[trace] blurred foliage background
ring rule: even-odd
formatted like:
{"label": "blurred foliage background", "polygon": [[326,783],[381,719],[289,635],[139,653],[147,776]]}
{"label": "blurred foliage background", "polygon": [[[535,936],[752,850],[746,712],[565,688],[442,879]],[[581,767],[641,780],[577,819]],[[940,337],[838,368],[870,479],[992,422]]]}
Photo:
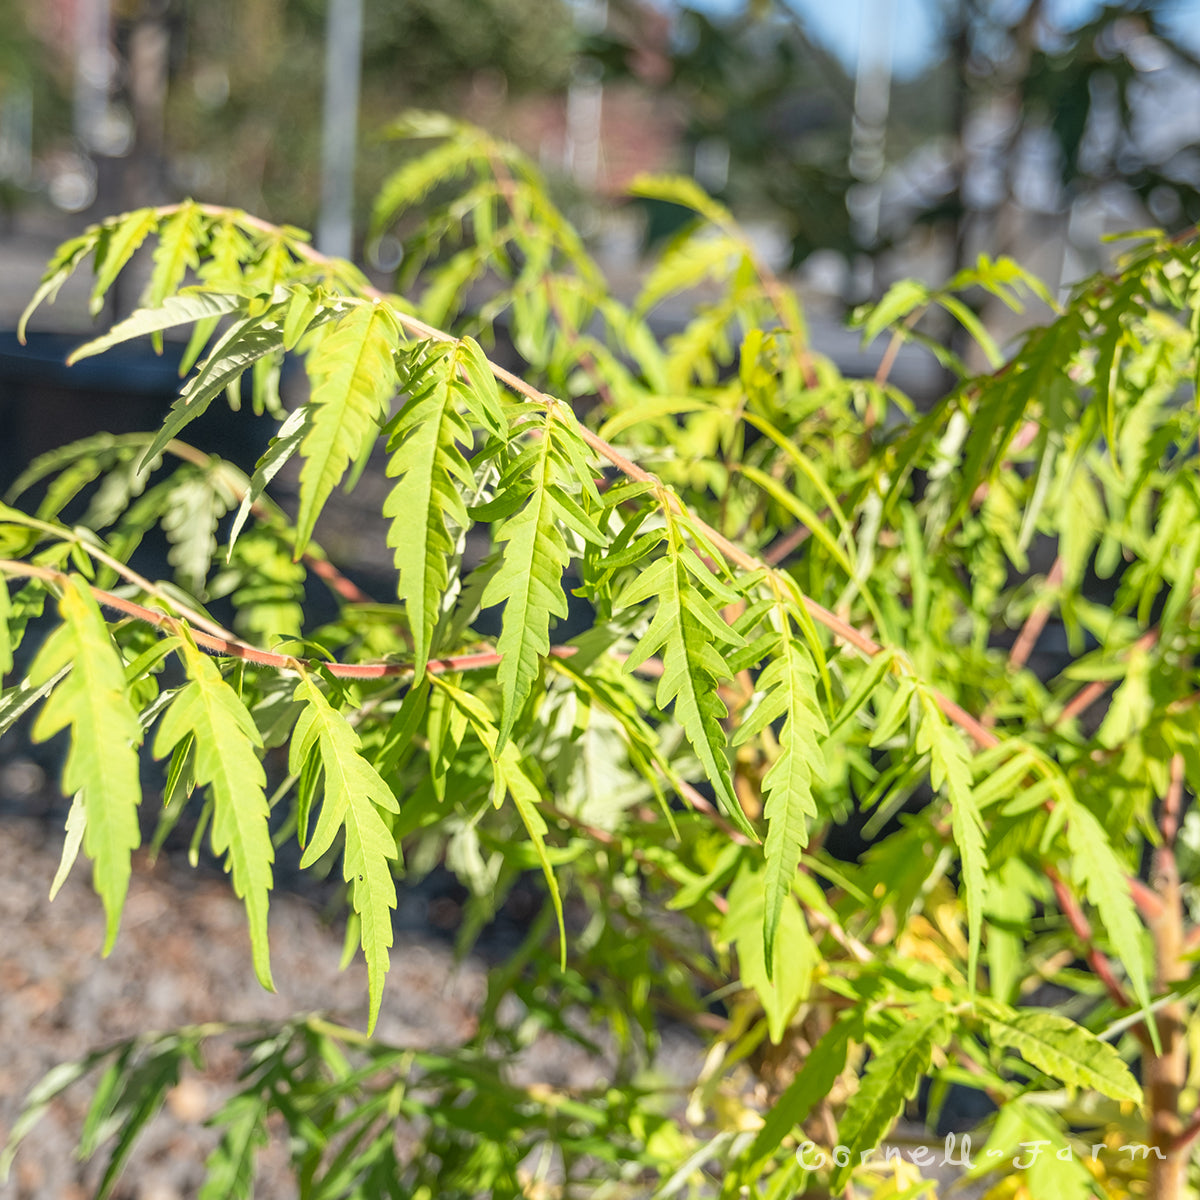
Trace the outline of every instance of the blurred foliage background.
{"label": "blurred foliage background", "polygon": [[[1091,0],[858,0],[833,17],[810,0],[361,0],[361,83],[355,184],[359,253],[369,197],[395,157],[378,132],[396,113],[411,106],[449,110],[510,138],[535,155],[617,266],[674,225],[671,211],[612,203],[639,170],[688,172],[754,225],[780,265],[803,268],[812,287],[839,302],[857,303],[904,273],[943,278],[981,251],[1016,254],[1058,284],[1097,266],[1101,233],[1153,223],[1175,229],[1200,219],[1200,5],[1193,0],[1106,4]],[[329,31],[351,0],[0,0],[0,193],[10,227],[58,212],[96,214],[189,196],[242,207],[311,229],[320,216],[325,56]],[[925,31],[925,52],[899,60],[893,48],[913,21]]]}

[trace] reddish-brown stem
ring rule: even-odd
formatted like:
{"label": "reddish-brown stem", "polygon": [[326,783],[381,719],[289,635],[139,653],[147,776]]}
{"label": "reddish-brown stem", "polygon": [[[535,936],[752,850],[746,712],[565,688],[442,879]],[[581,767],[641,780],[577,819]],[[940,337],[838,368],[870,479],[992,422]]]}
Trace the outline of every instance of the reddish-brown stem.
{"label": "reddish-brown stem", "polygon": [[1051,866],[1047,865],[1043,867],[1051,882],[1057,902],[1078,940],[1082,943],[1086,958],[1096,975],[1100,979],[1113,1002],[1121,1008],[1132,1007],[1129,996],[1115,974],[1110,962],[1094,943],[1092,930],[1089,921],[1064,881]]}
{"label": "reddish-brown stem", "polygon": [[1196,1113],[1188,1124],[1181,1130],[1175,1142],[1175,1148],[1184,1154],[1200,1134],[1200,1113]]}
{"label": "reddish-brown stem", "polygon": [[[1024,667],[1053,610],[1053,600],[1042,596],[1036,603],[1024,622],[1010,651],[1008,664],[1011,672]],[[1061,557],[1056,557],[1046,577],[1043,585],[1052,591],[1062,583],[1063,567]],[[994,728],[997,718],[994,710],[990,704],[981,717],[982,723],[989,728]]]}
{"label": "reddish-brown stem", "polygon": [[[793,530],[773,544],[765,551],[763,557],[765,562],[772,566],[777,566],[785,560],[801,545],[811,536],[811,531],[807,526],[798,524]],[[819,515],[823,518],[830,514],[827,510]]]}
{"label": "reddish-brown stem", "polygon": [[882,357],[874,378],[876,386],[882,387],[889,376],[903,342],[903,335],[900,329],[895,329]]}
{"label": "reddish-brown stem", "polygon": [[[1153,1152],[1149,1167],[1149,1194],[1156,1200],[1181,1200],[1187,1193],[1188,1137],[1179,1110],[1180,1095],[1186,1085],[1188,1073],[1187,1007],[1177,1000],[1157,1011],[1157,1021],[1161,1051],[1146,1050],[1143,1062],[1143,1084],[1149,1116],[1150,1142]],[[1174,843],[1182,801],[1184,765],[1182,754],[1172,757],[1170,782],[1164,799],[1161,822],[1163,838],[1152,855],[1151,882],[1162,899],[1162,913],[1151,923],[1156,955],[1156,988],[1161,992],[1169,992],[1174,985],[1188,978],[1190,965],[1184,960],[1184,904],[1174,850]]]}
{"label": "reddish-brown stem", "polygon": [[372,604],[372,598],[346,576],[329,560],[306,551],[303,556],[306,565],[338,595],[344,600],[353,604]]}
{"label": "reddish-brown stem", "polygon": [[[1112,684],[1108,681],[1097,680],[1088,684],[1078,692],[1051,723],[1051,729],[1066,721],[1074,719],[1083,713],[1105,693]],[[1135,641],[1128,652],[1144,651],[1154,647],[1159,637],[1158,628],[1153,628],[1145,633]]]}
{"label": "reddish-brown stem", "polygon": [[[1022,668],[1028,660],[1054,608],[1053,597],[1041,597],[1027,617],[1010,651],[1009,660],[1010,669],[1016,670]],[[1063,563],[1061,557],[1056,557],[1044,581],[1044,587],[1051,592],[1061,586],[1063,575]]]}
{"label": "reddish-brown stem", "polygon": [[[414,672],[411,663],[380,663],[360,664],[314,659],[310,660],[260,649],[236,639],[216,636],[188,624],[190,635],[199,647],[220,656],[231,657],[277,670],[296,671],[301,664],[311,669],[319,667],[338,678],[363,680],[410,675]],[[100,588],[89,585],[92,594],[100,604],[171,633],[177,626],[177,618],[149,608]],[[494,649],[438,659],[429,661],[427,668],[432,674],[485,669],[498,665],[502,656]],[[0,560],[0,574],[40,579],[65,586],[68,577],[65,573],[48,568],[10,560]],[[571,646],[553,646],[550,655],[564,659],[577,651]]]}
{"label": "reddish-brown stem", "polygon": [[1146,883],[1135,877],[1131,877],[1129,881],[1131,897],[1144,918],[1149,922],[1158,918],[1162,910],[1162,900]]}
{"label": "reddish-brown stem", "polygon": [[890,339],[874,377],[874,382],[877,387],[881,388],[886,384],[904,342],[906,333],[912,330],[927,310],[928,305],[923,305],[911,311],[900,327],[894,328]]}
{"label": "reddish-brown stem", "polygon": [[[311,548],[304,551],[301,560],[336,593],[349,603],[364,604],[372,603],[372,598],[342,573],[336,566],[317,550]],[[205,470],[219,469],[223,464],[221,460],[177,439],[173,439],[165,446],[168,452]],[[246,490],[239,479],[233,477],[226,471],[223,479],[240,503],[245,498]],[[272,514],[260,500],[250,504],[250,512],[259,519],[269,518]]]}

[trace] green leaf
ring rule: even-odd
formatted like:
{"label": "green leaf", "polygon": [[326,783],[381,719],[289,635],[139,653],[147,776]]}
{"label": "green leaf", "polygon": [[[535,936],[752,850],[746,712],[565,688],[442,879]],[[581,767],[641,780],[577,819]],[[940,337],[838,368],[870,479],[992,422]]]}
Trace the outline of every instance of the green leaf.
{"label": "green leaf", "polygon": [[560,964],[566,970],[566,932],[561,897],[545,842],[548,829],[537,807],[539,796],[538,790],[522,766],[516,746],[511,742],[500,745],[497,730],[486,707],[475,697],[450,684],[444,678],[436,677],[431,680],[446,694],[466,717],[492,759],[494,773],[493,804],[499,809],[506,795],[511,795],[532,843],[548,887],[558,923],[560,939]]}
{"label": "green leaf", "polygon": [[839,1142],[849,1149],[848,1163],[835,1170],[831,1184],[832,1192],[842,1192],[860,1161],[860,1152],[877,1148],[930,1065],[934,1047],[946,1039],[946,1017],[942,1007],[926,1006],[910,1015],[893,1031],[869,1062],[859,1084],[838,1124]]}
{"label": "green leaf", "polygon": [[141,726],[127,690],[124,665],[112,641],[99,607],[84,582],[74,575],[68,579],[58,605],[64,623],[50,634],[29,670],[29,682],[36,688],[70,664],[69,674],[50,694],[39,714],[33,730],[34,741],[44,741],[68,726],[72,731],[61,781],[65,794],[82,793],[86,815],[85,852],[93,862],[93,883],[105,906],[107,921],[104,955],[114,946],[131,872],[131,854],[141,841],[137,813],[141,792],[137,749],[142,739]]}
{"label": "green leaf", "polygon": [[914,280],[905,279],[893,284],[878,303],[855,314],[854,323],[863,329],[863,346],[867,345],[892,324],[908,316],[920,306],[928,302],[930,293],[926,286]]}
{"label": "green leaf", "polygon": [[156,229],[159,220],[157,210],[144,207],[105,224],[103,233],[97,245],[96,260],[96,279],[89,302],[89,310],[92,316],[97,316],[103,308],[104,297],[120,272],[148,235]]}
{"label": "green leaf", "polygon": [[310,428],[299,449],[305,460],[300,476],[300,496],[295,553],[298,557],[307,544],[324,503],[345,472],[350,461],[358,458],[386,418],[389,401],[397,389],[394,356],[399,340],[398,328],[384,303],[373,303],[353,306],[322,339],[307,363],[312,389],[310,404],[314,410]]}
{"label": "green leaf", "polygon": [[1088,1030],[1065,1017],[1045,1009],[1012,1009],[995,1001],[986,1001],[978,1010],[989,1040],[994,1045],[1017,1050],[1025,1060],[1047,1075],[1069,1086],[1093,1089],[1112,1099],[1140,1105],[1144,1100],[1141,1088],[1113,1046],[1101,1040]]}
{"label": "green leaf", "polygon": [[500,491],[508,496],[528,486],[528,495],[522,507],[499,527],[494,541],[505,546],[498,571],[489,580],[480,603],[486,607],[504,602],[503,622],[496,649],[503,655],[496,674],[503,693],[498,749],[502,749],[539,672],[541,659],[550,649],[549,627],[552,617],[564,618],[569,612],[561,578],[572,556],[561,526],[566,525],[597,545],[605,540],[591,518],[560,484],[571,468],[556,444],[575,435],[548,413],[529,474],[522,479],[526,455],[519,456],[516,470],[502,478]]}
{"label": "green leaf", "polygon": [[[783,898],[777,920],[775,941],[771,947],[764,947],[762,934],[766,913],[767,900],[764,877],[759,871],[743,868],[728,892],[728,908],[721,927],[721,940],[733,943],[737,950],[740,980],[743,986],[757,993],[767,1017],[769,1036],[776,1045],[780,1044],[797,1009],[810,994],[813,972],[821,957],[798,905],[790,894]],[[775,960],[775,970],[768,975],[767,964],[769,956]]]}
{"label": "green leaf", "polygon": [[199,245],[206,232],[206,220],[200,207],[190,200],[182,203],[176,212],[164,221],[158,233],[158,240],[153,255],[154,267],[147,290],[145,304],[151,308],[157,308],[176,290],[189,269],[196,270],[199,265]]}
{"label": "green leaf", "polygon": [[723,809],[747,836],[758,839],[733,791],[722,720],[728,713],[718,693],[719,681],[730,678],[730,670],[717,644],[736,648],[744,641],[727,626],[705,593],[720,582],[703,567],[689,570],[688,554],[699,562],[686,546],[676,521],[668,514],[667,552],[615,597],[613,607],[619,610],[655,596],[659,598],[653,619],[626,662],[625,669],[631,672],[652,656],[661,652],[664,668],[656,693],[656,704],[664,709],[674,702],[675,713],[701,763]]}
{"label": "green leaf", "polygon": [[12,1163],[21,1143],[59,1096],[89,1073],[105,1058],[112,1054],[112,1048],[106,1048],[92,1052],[77,1060],[60,1063],[50,1069],[29,1091],[18,1115],[11,1127],[7,1141],[0,1153],[0,1183],[8,1180]]}
{"label": "green leaf", "polygon": [[68,366],[99,354],[114,346],[139,337],[233,312],[244,302],[238,296],[196,291],[189,291],[183,294],[168,297],[157,308],[141,308],[115,325],[105,334],[77,348],[67,359]]}
{"label": "green leaf", "polygon": [[504,436],[507,426],[503,410],[501,393],[491,364],[477,342],[469,337],[462,337],[457,346],[460,367],[467,380],[466,399],[475,417],[496,436]]}
{"label": "green leaf", "polygon": [[[1136,998],[1144,1011],[1148,1010],[1151,1003],[1148,984],[1149,966],[1143,939],[1143,928],[1137,916],[1127,881],[1127,869],[1115,852],[1108,836],[1093,813],[1077,801],[1072,800],[1067,807],[1067,838],[1073,873],[1087,900],[1096,908],[1116,954],[1125,968]],[[1152,1037],[1156,1035],[1155,1023],[1150,1021]]]}
{"label": "green leaf", "polygon": [[394,424],[389,446],[392,455],[387,474],[400,477],[384,504],[383,515],[392,519],[386,543],[395,549],[395,564],[399,572],[398,593],[407,610],[413,637],[414,670],[418,676],[425,671],[449,578],[449,560],[455,549],[458,534],[472,524],[460,490],[473,487],[472,471],[460,448],[473,442],[473,432],[459,412],[460,394],[454,386],[459,357],[455,348],[429,347],[427,359],[420,361],[417,379],[409,382],[410,395]]}
{"label": "green leaf", "polygon": [[972,773],[969,754],[961,734],[946,722],[931,695],[923,688],[920,695],[925,716],[918,728],[916,747],[919,753],[929,752],[931,756],[931,783],[936,791],[945,786],[950,800],[952,832],[960,854],[968,920],[969,945],[968,964],[968,988],[974,996],[987,886],[987,861],[984,828],[980,811],[971,786]]}
{"label": "green leaf", "polygon": [[139,461],[139,467],[144,467],[155,459],[184,427],[204,413],[214,398],[236,382],[250,365],[280,346],[281,332],[277,323],[268,317],[246,317],[232,325],[218,341],[173,405],[164,424]]}
{"label": "green leaf", "polygon": [[393,943],[392,912],[397,900],[390,862],[398,858],[397,843],[378,809],[396,813],[400,808],[387,783],[360,753],[360,739],[344,716],[332,706],[311,678],[304,676],[296,690],[294,699],[307,705],[296,725],[289,754],[289,771],[298,776],[311,748],[318,747],[324,778],[323,800],[317,824],[299,865],[310,866],[330,848],[339,829],[344,828],[343,878],[351,884],[352,905],[361,918],[361,941],[367,966],[370,1004],[368,1032],[373,1031],[378,1015],[385,978],[390,965],[389,949]]}
{"label": "green leaf", "polygon": [[100,227],[94,226],[78,237],[69,240],[61,245],[49,264],[36,291],[19,318],[16,334],[21,345],[26,344],[26,331],[29,318],[43,302],[53,303],[63,284],[71,277],[82,262],[95,248],[100,236]]}
{"label": "green leaf", "polygon": [[733,220],[728,210],[712,198],[692,179],[687,176],[643,174],[633,180],[628,189],[631,195],[663,201],[692,209],[714,225],[727,228],[733,225]]}
{"label": "green leaf", "polygon": [[60,669],[51,675],[42,683],[35,687],[27,679],[0,694],[0,736],[10,728],[34,705],[46,697],[70,669],[69,665],[63,665]]}
{"label": "green leaf", "polygon": [[283,346],[286,351],[291,351],[297,346],[310,327],[314,318],[322,304],[318,294],[302,286],[296,286],[292,288],[283,328]]}
{"label": "green leaf", "polygon": [[177,694],[163,716],[154,744],[155,757],[162,758],[189,735],[193,737],[192,771],[195,783],[209,787],[213,802],[211,840],[214,854],[226,855],[235,894],[245,902],[255,972],[263,987],[274,991],[269,962],[268,923],[268,894],[273,885],[274,850],[268,823],[269,813],[265,792],[266,776],[257,752],[263,741],[249,712],[233,688],[226,683],[214,662],[186,640],[179,649],[190,681]]}
{"label": "green leaf", "polygon": [[[440,183],[461,177],[472,163],[485,149],[477,137],[454,137],[404,165],[385,180],[375,201],[370,225],[372,236],[376,236],[401,215],[405,209],[420,203],[429,192]],[[448,130],[444,133],[425,136],[448,136],[462,130]]]}
{"label": "green leaf", "polygon": [[775,948],[782,909],[791,892],[801,854],[808,841],[807,821],[818,814],[812,791],[813,770],[823,763],[819,740],[827,730],[816,699],[816,675],[809,652],[800,642],[785,634],[780,640],[777,653],[760,676],[755,687],[761,698],[736,733],[733,745],[742,745],[782,717],[784,722],[779,737],[780,753],[762,780],[765,794],[764,814],[769,824],[764,847],[766,862],[763,940],[767,978],[773,978]]}
{"label": "green leaf", "polygon": [[1032,1097],[1030,1101],[1010,1100],[997,1113],[985,1145],[976,1155],[976,1162],[1022,1162],[1024,1170],[1013,1175],[1014,1184],[1019,1179],[1018,1196],[1022,1186],[1030,1197],[1052,1197],[1056,1200],[1096,1200],[1104,1191],[1079,1150],[1063,1110],[1045,1106]]}
{"label": "green leaf", "polygon": [[1003,357],[994,340],[976,314],[957,297],[947,294],[938,294],[936,298],[938,303],[955,317],[975,341],[985,355],[991,368],[996,370],[1003,361]]}
{"label": "green leaf", "polygon": [[232,1097],[210,1121],[223,1127],[221,1140],[209,1155],[205,1165],[205,1179],[198,1194],[198,1200],[250,1200],[254,1192],[256,1153],[269,1142],[266,1121],[269,1111],[266,1097],[256,1092],[243,1092]]}
{"label": "green leaf", "polygon": [[192,1052],[190,1045],[179,1035],[168,1035],[158,1039],[143,1056],[127,1058],[128,1066],[123,1062],[120,1078],[116,1080],[105,1122],[106,1130],[115,1127],[116,1139],[96,1194],[96,1200],[106,1200],[111,1193],[140,1133],[161,1108],[169,1090],[179,1082],[183,1062]]}
{"label": "green leaf", "polygon": [[86,807],[81,793],[76,793],[72,800],[65,825],[66,834],[59,864],[49,892],[49,900],[53,901],[65,882],[76,860],[81,847],[86,826]]}
{"label": "green leaf", "polygon": [[644,314],[669,295],[695,287],[711,276],[720,281],[726,279],[741,259],[744,248],[731,238],[724,236],[711,236],[710,231],[704,230],[704,236],[689,237],[666,252],[649,273],[638,296],[635,308],[635,313]]}
{"label": "green leaf", "polygon": [[291,412],[282,423],[258,462],[241,501],[229,534],[227,555],[232,556],[233,550],[253,507],[282,468],[296,454],[311,428],[314,411],[312,405],[303,405]]}
{"label": "green leaf", "polygon": [[201,596],[217,549],[216,531],[232,497],[217,474],[198,474],[186,471],[176,476],[178,482],[170,491],[168,505],[160,523],[170,543],[167,559],[175,569],[177,581],[193,595]]}

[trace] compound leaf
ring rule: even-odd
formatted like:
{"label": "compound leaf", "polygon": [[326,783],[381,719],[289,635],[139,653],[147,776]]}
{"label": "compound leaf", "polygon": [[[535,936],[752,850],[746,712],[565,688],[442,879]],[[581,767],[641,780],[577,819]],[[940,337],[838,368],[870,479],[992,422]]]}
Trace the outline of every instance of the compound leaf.
{"label": "compound leaf", "polygon": [[121,271],[148,235],[156,229],[160,218],[156,209],[144,207],[105,224],[97,246],[95,267],[96,279],[88,305],[92,316],[98,315],[102,309],[105,295]]}
{"label": "compound leaf", "polygon": [[660,709],[674,703],[674,710],[724,810],[746,835],[758,840],[735,795],[726,750],[726,737],[721,722],[728,712],[718,693],[719,682],[732,674],[718,646],[718,641],[735,648],[743,642],[723,621],[705,591],[723,586],[704,568],[686,546],[676,521],[669,518],[666,554],[649,567],[616,597],[613,608],[621,609],[658,595],[655,615],[625,664],[628,672],[660,652],[664,667],[655,698]]}
{"label": "compound leaf", "polygon": [[739,745],[762,732],[768,725],[782,717],[784,722],[779,735],[780,754],[763,778],[764,812],[768,825],[764,848],[766,861],[763,939],[767,977],[773,977],[776,936],[785,900],[790,896],[801,853],[808,841],[807,820],[817,815],[812,788],[813,771],[823,760],[818,740],[826,731],[826,723],[816,703],[815,672],[808,649],[787,634],[781,637],[779,651],[760,676],[756,685],[763,697],[737,731],[733,744]]}
{"label": "compound leaf", "polygon": [[196,270],[199,265],[199,245],[206,232],[206,222],[200,206],[189,200],[180,204],[177,211],[162,223],[153,255],[154,267],[147,290],[145,304],[151,308],[157,308],[177,288],[189,269]]}
{"label": "compound leaf", "polygon": [[969,940],[968,961],[968,987],[974,995],[987,880],[987,863],[984,828],[979,808],[971,787],[972,773],[968,751],[959,732],[948,725],[931,697],[922,691],[924,718],[918,728],[916,747],[919,752],[931,753],[931,783],[936,790],[945,785],[950,799],[952,832],[961,858],[963,883],[966,896]]}
{"label": "compound leaf", "polygon": [[[481,601],[484,607],[504,602],[505,606],[501,632],[497,645],[502,657],[496,674],[502,690],[502,709],[497,750],[502,749],[537,676],[541,659],[550,649],[549,629],[552,617],[566,617],[568,610],[562,583],[563,572],[572,558],[562,524],[597,544],[604,538],[580,504],[558,482],[571,470],[556,442],[572,435],[548,415],[527,480],[529,489],[524,505],[501,525],[495,540],[506,545],[498,572],[489,580]],[[502,481],[502,489],[518,490],[522,483],[510,477]]]}
{"label": "compound leaf", "polygon": [[844,1188],[862,1152],[877,1147],[931,1063],[933,1048],[944,1039],[945,1015],[941,1007],[932,1007],[913,1014],[894,1031],[867,1065],[858,1089],[851,1098],[838,1125],[839,1141],[850,1150],[847,1164],[836,1169],[831,1185],[832,1191],[839,1192]]}
{"label": "compound leaf", "polygon": [[352,903],[361,920],[361,941],[367,966],[370,1004],[368,1031],[373,1030],[377,1018],[393,940],[391,911],[397,900],[390,862],[398,858],[396,841],[378,809],[398,813],[399,806],[386,782],[361,754],[359,737],[344,716],[335,708],[307,675],[296,688],[295,699],[307,705],[295,728],[288,766],[298,776],[311,749],[317,746],[324,777],[323,799],[318,822],[301,860],[301,868],[312,864],[330,848],[339,829],[344,828],[344,877],[351,885]]}
{"label": "compound leaf", "polygon": [[991,1044],[1017,1050],[1025,1060],[1047,1075],[1068,1085],[1093,1089],[1115,1100],[1142,1104],[1142,1090],[1115,1048],[1075,1022],[1049,1010],[1016,1010],[994,1001],[987,1001],[979,1012]]}
{"label": "compound leaf", "polygon": [[70,672],[46,700],[34,725],[33,740],[43,741],[69,726],[72,733],[62,776],[64,794],[82,793],[86,820],[84,850],[94,864],[93,883],[104,903],[108,920],[103,954],[107,955],[114,944],[131,873],[131,852],[141,843],[137,812],[141,794],[137,749],[142,739],[142,729],[127,689],[124,664],[110,636],[99,607],[83,580],[71,575],[67,581],[58,605],[64,623],[52,632],[29,670],[30,683],[37,688],[70,663]]}
{"label": "compound leaf", "polygon": [[282,336],[277,322],[263,316],[245,317],[231,326],[219,340],[173,404],[164,424],[139,460],[139,467],[144,467],[155,459],[186,425],[203,414],[214,398],[238,380],[252,364],[278,347]]}
{"label": "compound leaf", "polygon": [[157,307],[139,309],[122,321],[113,326],[107,333],[77,348],[67,359],[69,365],[99,354],[114,346],[138,337],[197,322],[209,318],[216,318],[233,312],[243,303],[239,296],[206,292],[190,291],[183,294],[168,297]]}
{"label": "compound leaf", "polygon": [[467,529],[471,522],[459,488],[472,484],[471,469],[460,448],[471,444],[473,431],[458,410],[459,394],[454,385],[458,361],[456,352],[439,348],[416,368],[420,374],[409,384],[411,394],[397,420],[389,445],[392,455],[387,474],[400,477],[384,504],[383,514],[392,520],[386,543],[395,549],[395,564],[399,572],[398,595],[406,607],[413,636],[414,669],[419,676],[425,669],[449,576],[449,559],[454,550],[458,532]]}
{"label": "compound leaf", "polygon": [[248,919],[254,967],[259,980],[267,990],[274,990],[270,969],[268,937],[268,894],[273,885],[274,851],[268,823],[269,811],[265,793],[266,776],[257,752],[262,746],[261,736],[250,714],[233,688],[225,681],[215,663],[189,642],[182,642],[180,651],[190,682],[179,691],[164,714],[154,744],[155,757],[163,757],[191,733],[193,737],[193,770],[195,782],[209,787],[213,802],[211,839],[213,851],[219,855],[227,854],[234,891],[244,902]]}
{"label": "compound leaf", "polygon": [[297,557],[306,546],[323,505],[352,460],[356,461],[385,417],[388,404],[396,388],[394,355],[399,339],[398,329],[385,304],[374,303],[353,306],[324,336],[310,358],[307,369],[313,386],[310,404],[314,410],[311,425],[299,451],[306,460],[300,474],[300,502],[297,520]]}

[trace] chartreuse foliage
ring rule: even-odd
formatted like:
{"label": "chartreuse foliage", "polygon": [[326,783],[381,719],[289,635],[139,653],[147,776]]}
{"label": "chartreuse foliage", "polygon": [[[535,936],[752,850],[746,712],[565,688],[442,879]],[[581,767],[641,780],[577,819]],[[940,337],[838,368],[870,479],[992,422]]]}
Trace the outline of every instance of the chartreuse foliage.
{"label": "chartreuse foliage", "polygon": [[41,741],[70,726],[72,736],[62,779],[64,791],[80,794],[85,825],[84,846],[94,865],[95,887],[104,901],[107,914],[106,954],[114,944],[131,872],[131,854],[140,841],[137,811],[140,787],[137,747],[142,739],[142,729],[129,695],[124,663],[113,644],[100,610],[82,578],[74,575],[58,600],[63,622],[47,639],[29,670],[29,683],[35,687],[45,684],[70,664],[67,674],[42,704],[32,735]]}
{"label": "chartreuse foliage", "polygon": [[273,990],[269,964],[267,913],[274,857],[268,822],[269,812],[264,789],[266,778],[259,756],[263,739],[235,689],[226,682],[217,667],[193,645],[182,641],[179,648],[189,680],[174,696],[159,722],[155,742],[157,758],[174,749],[195,783],[210,787],[213,851],[219,855],[227,852],[234,891],[245,902],[256,974],[264,986]]}
{"label": "chartreuse foliage", "polygon": [[[362,1033],[311,1017],[240,1029],[247,1069],[220,1111],[204,1196],[250,1196],[258,1151],[282,1125],[302,1197],[382,1196],[931,1194],[935,1183],[879,1154],[923,1082],[931,1119],[953,1084],[981,1089],[998,1111],[985,1130],[994,1195],[1036,1194],[1177,1196],[1197,1078],[1168,1047],[1187,1033],[1200,826],[1183,806],[1200,784],[1197,724],[1199,242],[1146,234],[1111,274],[1082,282],[1060,307],[1014,263],[984,259],[940,288],[903,282],[854,322],[891,357],[910,340],[934,351],[955,382],[917,406],[886,379],[848,380],[809,343],[800,304],[725,210],[685,180],[645,179],[638,192],[694,211],[628,306],[617,300],[533,169],[510,146],[436,116],[415,113],[393,130],[411,140],[375,211],[375,235],[399,225],[407,239],[399,299],[310,250],[302,233],[196,203],[111,218],[61,248],[30,310],[90,265],[97,305],[141,246],[152,266],[143,306],[75,353],[76,360],[134,338],[188,337],[181,393],[157,431],[93,438],[30,463],[0,513],[0,664],[14,672],[0,699],[0,733],[29,713],[36,739],[67,731],[62,787],[74,800],[58,884],[82,847],[115,936],[143,820],[209,837],[246,908],[253,968],[269,987],[267,904],[279,846],[298,842],[302,877],[341,868],[351,952],[361,945],[369,977]],[[396,883],[443,862],[470,892],[459,943],[465,952],[520,879],[545,897],[517,954],[497,968],[467,1044],[419,1051],[369,1036],[388,1013]],[[54,1074],[30,1095],[14,1146],[62,1088],[104,1065],[81,1145],[86,1154],[113,1138],[104,1192],[179,1072],[224,1026],[142,1037]],[[380,527],[395,555],[376,602],[339,574],[315,542],[335,490],[377,475],[386,454]],[[181,440],[196,416],[225,401],[272,416],[278,432],[249,474]],[[602,1087],[517,1086],[508,1066],[536,1035],[578,1041],[610,1066]],[[648,1071],[666,1016],[708,1043],[695,1078],[667,1079]],[[1039,303],[1045,319],[1001,351],[976,313],[984,298]],[[167,535],[173,579],[145,579],[138,548],[157,526]],[[659,303],[702,284],[687,324],[658,336]],[[277,385],[287,356],[304,363],[309,398],[285,408]],[[518,375],[488,361],[498,322],[522,359]],[[319,580],[332,584],[337,617],[315,626],[308,606]],[[1031,1137],[1055,1149],[1043,1162],[1011,1165]],[[1155,1152],[1132,1163],[1116,1147],[1145,1143]]]}
{"label": "chartreuse foliage", "polygon": [[[360,752],[361,742],[345,716],[330,704],[321,690],[304,674],[294,699],[305,706],[293,729],[289,760],[290,771],[300,778],[310,754],[317,754],[325,791],[315,829],[306,844],[301,866],[311,865],[330,849],[339,829],[344,829],[344,867],[354,909],[359,918],[362,946],[368,969],[370,1000],[369,1026],[375,1026],[392,944],[391,910],[396,905],[396,894],[389,861],[399,856],[394,835],[378,809],[395,814],[399,807],[386,782]],[[306,842],[302,822],[301,843]]]}

